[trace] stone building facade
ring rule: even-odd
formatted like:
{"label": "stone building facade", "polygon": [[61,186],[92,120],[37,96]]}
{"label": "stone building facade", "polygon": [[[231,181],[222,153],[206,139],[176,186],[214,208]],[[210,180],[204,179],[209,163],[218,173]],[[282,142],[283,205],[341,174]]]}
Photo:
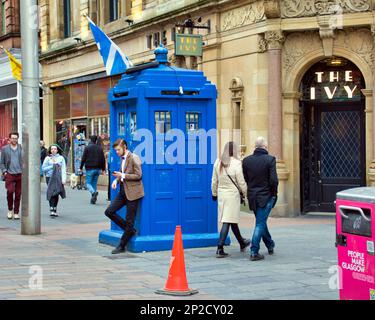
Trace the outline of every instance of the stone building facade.
{"label": "stone building facade", "polygon": [[[56,118],[69,97],[78,97],[81,89],[90,101],[90,81],[105,81],[104,67],[83,14],[88,13],[119,46],[135,64],[153,59],[153,38],[164,40],[169,50],[171,63],[201,70],[218,88],[217,128],[236,131],[219,136],[220,151],[228,139],[236,139],[241,146],[242,156],[252,152],[254,139],[260,135],[268,138],[270,153],[276,155],[280,184],[279,200],[274,215],[293,216],[308,211],[332,211],[335,192],[350,187],[375,184],[374,107],[373,91],[375,84],[373,79],[374,69],[375,1],[371,0],[225,0],[221,1],[205,0],[120,0],[114,20],[111,1],[97,0],[71,1],[70,32],[67,37],[62,6],[57,1],[41,0],[41,63],[43,67],[43,84],[47,89],[44,98],[44,123],[45,141],[56,141],[56,125],[62,121],[73,121],[80,118],[104,117],[109,114],[89,111],[92,106],[86,101],[82,103],[88,110],[79,115],[80,106],[70,105],[70,111]],[[175,25],[190,17],[194,19],[201,17],[202,23],[210,22],[210,30],[200,31],[204,40],[203,56],[197,59],[174,57],[173,33]],[[109,79],[102,87],[113,85],[117,79]],[[61,93],[69,86],[76,86],[67,93]],[[78,85],[87,82],[87,89]],[[100,86],[93,85],[93,93]]]}

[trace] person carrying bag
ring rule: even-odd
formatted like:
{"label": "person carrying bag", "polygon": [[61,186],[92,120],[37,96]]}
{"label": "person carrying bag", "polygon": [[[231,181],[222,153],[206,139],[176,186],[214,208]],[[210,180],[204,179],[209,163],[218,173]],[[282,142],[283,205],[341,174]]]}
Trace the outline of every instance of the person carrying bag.
{"label": "person carrying bag", "polygon": [[218,202],[218,211],[219,221],[222,225],[216,256],[219,258],[227,257],[229,255],[224,252],[224,244],[229,232],[230,226],[240,246],[241,252],[242,252],[250,245],[250,241],[243,238],[241,235],[238,225],[240,218],[240,207],[242,202],[244,202],[244,197],[243,195],[247,193],[247,187],[242,170],[242,163],[238,158],[238,146],[233,142],[228,142],[225,146],[224,151],[220,159],[217,159],[214,165],[211,188],[213,200]]}

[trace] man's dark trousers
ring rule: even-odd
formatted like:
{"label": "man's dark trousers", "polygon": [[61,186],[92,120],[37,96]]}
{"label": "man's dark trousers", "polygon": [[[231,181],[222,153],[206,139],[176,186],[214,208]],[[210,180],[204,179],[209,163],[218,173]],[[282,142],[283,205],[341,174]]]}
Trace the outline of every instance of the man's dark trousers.
{"label": "man's dark trousers", "polygon": [[267,226],[267,221],[271,211],[276,201],[276,197],[271,197],[264,208],[258,207],[255,212],[256,220],[256,224],[251,244],[251,255],[255,255],[259,253],[260,246],[260,242],[262,239],[268,249],[273,249],[275,245],[274,241],[273,241]]}
{"label": "man's dark trousers", "polygon": [[14,209],[14,214],[19,214],[21,195],[22,178],[22,174],[12,174],[8,173],[5,177],[5,186],[7,190],[7,196],[8,210],[11,211]]}
{"label": "man's dark trousers", "polygon": [[[133,201],[129,201],[126,197],[123,184],[122,182],[120,185],[120,191],[105,212],[105,215],[114,222],[120,227],[124,230],[124,232],[121,238],[120,245],[121,247],[125,248],[125,247],[131,238],[136,232],[134,228],[134,223],[137,210],[138,206],[139,199]],[[115,213],[119,210],[126,205],[127,207],[125,220]]]}

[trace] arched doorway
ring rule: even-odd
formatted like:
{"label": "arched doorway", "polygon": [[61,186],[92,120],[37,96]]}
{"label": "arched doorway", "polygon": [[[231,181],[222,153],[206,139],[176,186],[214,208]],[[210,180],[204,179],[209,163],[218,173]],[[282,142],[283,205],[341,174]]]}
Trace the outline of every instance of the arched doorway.
{"label": "arched doorway", "polygon": [[361,90],[365,88],[364,79],[358,67],[348,60],[341,58],[329,58],[321,61],[313,65],[305,74],[301,83],[302,98],[300,105],[301,120],[300,125],[300,146],[301,212],[318,211],[334,211],[335,194],[341,190],[365,185],[366,181],[365,146],[365,98]]}

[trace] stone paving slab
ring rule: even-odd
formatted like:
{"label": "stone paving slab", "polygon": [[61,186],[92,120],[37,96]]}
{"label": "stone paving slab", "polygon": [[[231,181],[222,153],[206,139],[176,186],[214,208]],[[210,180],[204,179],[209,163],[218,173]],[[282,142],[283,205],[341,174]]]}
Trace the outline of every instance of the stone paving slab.
{"label": "stone paving slab", "polygon": [[[155,290],[163,288],[167,278],[171,252],[129,253],[114,257],[109,253],[113,248],[98,243],[98,232],[108,228],[109,222],[103,213],[107,205],[104,192],[100,192],[98,205],[90,205],[88,192],[67,189],[67,199],[61,202],[60,212],[61,216],[57,219],[50,219],[48,211],[48,205],[45,199],[45,185],[42,186],[42,234],[37,236],[20,236],[20,221],[7,221],[6,213],[4,185],[0,184],[0,300],[9,299],[76,299],[119,300],[126,299],[175,300],[181,298],[154,294]],[[335,220],[333,216],[302,216],[297,218],[270,218],[269,227],[276,242],[275,255],[269,257],[263,244],[260,251],[265,253],[266,260],[257,262],[250,262],[248,252],[241,253],[233,235],[231,246],[224,248],[231,256],[225,259],[216,259],[215,254],[216,248],[185,249],[185,261],[188,280],[191,288],[199,290],[199,294],[182,298],[186,300],[205,299],[289,299],[293,300],[314,299],[338,299],[338,291],[328,288],[329,277],[328,268],[337,263],[336,250],[334,246]],[[32,266],[40,266],[43,272],[43,289],[29,289],[30,271]],[[242,213],[240,227],[244,237],[250,237],[253,230],[254,218],[252,214]]]}

